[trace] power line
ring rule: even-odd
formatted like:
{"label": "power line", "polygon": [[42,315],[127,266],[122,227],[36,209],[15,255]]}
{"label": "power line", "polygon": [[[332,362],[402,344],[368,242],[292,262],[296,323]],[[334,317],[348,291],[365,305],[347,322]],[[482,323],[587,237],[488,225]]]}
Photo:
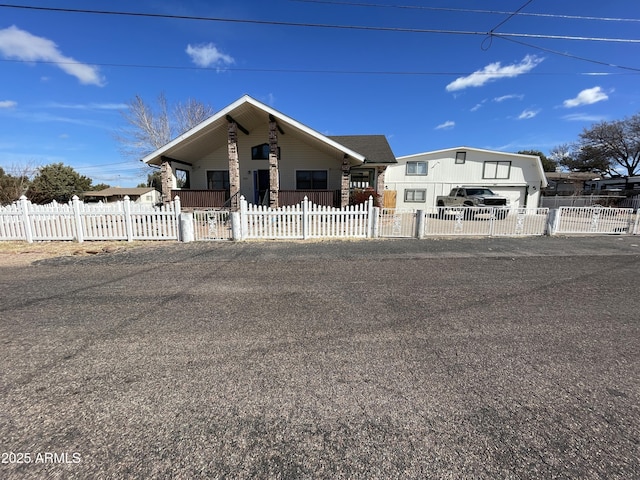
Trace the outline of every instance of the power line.
{"label": "power line", "polygon": [[[464,76],[472,73],[481,74],[476,72],[464,71],[457,72],[415,71],[355,70],[336,70],[304,69],[246,68],[226,67],[223,71],[246,73],[274,73],[297,74],[325,74],[348,75],[374,75],[405,76]],[[165,65],[101,63],[91,62],[83,62],[83,64],[98,67],[177,70],[208,71],[221,72],[220,67],[208,67]],[[14,63],[45,64],[61,65],[66,64],[77,64],[77,62],[66,62],[54,61],[32,60],[0,59],[0,62]],[[528,72],[527,75],[540,76],[573,75],[582,75],[593,74],[593,72]],[[603,62],[595,61],[564,54],[569,57],[587,61],[605,66],[621,68],[640,73],[640,69],[624,67]],[[530,47],[535,48],[551,53],[561,54],[562,53],[509,39],[505,39]],[[605,73],[609,75],[632,75],[632,73]],[[500,33],[493,36],[499,37]]]}
{"label": "power line", "polygon": [[[378,4],[351,2],[345,2],[329,0],[288,0],[292,2],[325,4],[347,6],[383,8],[408,9],[467,13],[494,14],[511,15],[516,12],[493,10],[471,9],[460,8],[421,6],[382,4]],[[640,19],[632,18],[606,17],[601,17],[544,13],[518,12],[519,16],[551,18],[575,20],[622,22],[633,22],[640,23]]]}
{"label": "power line", "polygon": [[506,23],[512,18],[518,14],[522,10],[531,3],[532,3],[533,0],[528,0],[525,4],[520,7],[519,9],[512,13],[505,19],[496,26],[490,30],[490,34],[493,34],[493,32]]}
{"label": "power line", "polygon": [[[376,31],[406,33],[416,33],[462,35],[486,35],[490,32],[482,31],[470,31],[443,29],[428,29],[397,27],[389,27],[354,25],[347,25],[294,22],[214,17],[191,16],[134,12],[110,11],[30,6],[4,4],[0,4],[0,8],[10,8],[54,12],[138,17],[204,21],[245,24],[314,28],[369,31]],[[640,39],[632,39],[601,37],[588,37],[584,36],[578,37],[562,35],[529,34],[523,33],[502,33],[501,36],[564,40],[592,41],[605,42],[640,44]]]}

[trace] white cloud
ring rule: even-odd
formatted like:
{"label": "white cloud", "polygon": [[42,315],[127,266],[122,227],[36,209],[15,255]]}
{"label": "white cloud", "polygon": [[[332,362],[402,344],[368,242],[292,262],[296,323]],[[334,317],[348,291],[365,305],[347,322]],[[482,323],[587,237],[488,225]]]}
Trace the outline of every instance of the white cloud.
{"label": "white cloud", "polygon": [[562,105],[566,108],[572,108],[584,105],[587,105],[603,101],[608,99],[608,95],[603,91],[601,87],[597,86],[592,88],[583,90],[575,97],[576,98],[565,100]]}
{"label": "white cloud", "polygon": [[0,101],[0,109],[7,108],[5,109],[13,108],[17,106],[17,102],[9,100],[4,100],[6,101]]}
{"label": "white cloud", "polygon": [[500,103],[507,100],[517,99],[518,100],[522,100],[525,96],[521,94],[508,94],[510,95],[499,96],[501,97],[496,97],[492,100],[495,102]]}
{"label": "white cloud", "polygon": [[446,86],[446,90],[450,92],[456,91],[471,87],[480,87],[487,83],[503,78],[512,78],[529,72],[545,59],[532,55],[527,55],[520,63],[502,66],[500,62],[494,62],[475,72],[465,77],[460,77]]}
{"label": "white cloud", "polygon": [[123,110],[128,108],[128,104],[116,103],[99,103],[77,104],[68,104],[52,102],[47,105],[48,107],[65,109],[82,110]]}
{"label": "white cloud", "polygon": [[562,119],[569,121],[597,122],[605,121],[607,118],[606,116],[598,115],[593,115],[578,113],[574,114],[571,114],[563,116]]}
{"label": "white cloud", "polygon": [[436,130],[446,129],[450,129],[454,127],[455,126],[455,122],[449,120],[435,127]]}
{"label": "white cloud", "polygon": [[28,32],[20,29],[14,25],[5,29],[0,29],[0,52],[5,58],[16,59],[27,62],[35,62],[40,61],[51,62],[66,73],[75,77],[83,84],[102,86],[106,83],[96,67],[81,63],[62,54],[55,43],[47,38],[35,36]]}
{"label": "white cloud", "polygon": [[540,111],[541,110],[535,110],[525,109],[518,117],[519,120],[528,119],[534,118]]}
{"label": "white cloud", "polygon": [[190,44],[187,46],[186,53],[190,56],[193,63],[203,68],[215,66],[218,70],[222,70],[225,67],[233,64],[236,61],[230,56],[221,52],[212,42],[208,44],[204,44],[193,46]]}

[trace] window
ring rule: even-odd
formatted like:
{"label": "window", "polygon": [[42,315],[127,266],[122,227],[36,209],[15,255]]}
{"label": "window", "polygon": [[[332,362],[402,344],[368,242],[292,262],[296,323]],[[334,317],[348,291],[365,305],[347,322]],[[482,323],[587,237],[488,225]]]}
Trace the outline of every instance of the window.
{"label": "window", "polygon": [[296,173],[296,189],[301,190],[326,190],[328,183],[328,174],[327,170],[298,170]]}
{"label": "window", "polygon": [[229,170],[221,170],[219,171],[207,171],[207,188],[210,190],[230,190],[229,174]]}
{"label": "window", "polygon": [[406,175],[427,175],[427,161],[408,161],[406,164]]}
{"label": "window", "polygon": [[405,202],[413,202],[417,203],[426,201],[426,189],[406,189],[405,192]]}
{"label": "window", "polygon": [[[252,160],[268,160],[269,156],[270,148],[268,143],[263,144],[252,147],[251,152],[251,156]],[[277,147],[277,154],[279,160],[280,158],[280,147]]]}
{"label": "window", "polygon": [[506,179],[510,178],[511,161],[485,161],[483,168],[483,178],[488,179]]}
{"label": "window", "polygon": [[360,170],[353,169],[351,172],[351,179],[350,188],[367,188],[373,186],[374,178],[374,170],[370,169],[364,169]]}
{"label": "window", "polygon": [[466,161],[466,151],[458,151],[457,153],[456,151],[455,164],[464,164]]}
{"label": "window", "polygon": [[181,169],[176,169],[175,171],[176,183],[176,187],[180,189],[184,188],[189,190],[190,186],[190,171]]}

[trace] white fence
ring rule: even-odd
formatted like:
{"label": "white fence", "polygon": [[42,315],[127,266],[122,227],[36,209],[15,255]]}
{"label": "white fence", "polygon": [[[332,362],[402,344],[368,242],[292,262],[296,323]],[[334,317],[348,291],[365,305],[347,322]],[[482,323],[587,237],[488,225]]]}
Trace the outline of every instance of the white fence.
{"label": "white fence", "polygon": [[524,208],[507,209],[487,207],[467,207],[461,208],[435,207],[424,212],[425,217],[422,235],[427,236],[538,236],[547,233],[549,209],[545,208],[528,209]]}
{"label": "white fence", "polygon": [[248,204],[244,198],[240,198],[240,211],[195,211],[193,215],[181,213],[179,198],[164,207],[153,208],[138,206],[127,199],[117,204],[84,204],[75,197],[69,204],[33,205],[24,198],[12,205],[0,208],[0,240],[25,240],[29,242],[47,240],[75,240],[81,242],[87,240],[217,240],[400,237],[453,236],[531,236],[548,235],[640,234],[640,214],[631,209],[600,207],[563,207],[553,210],[546,208],[529,209],[471,208],[434,207],[427,210],[404,210],[373,207],[372,197],[364,204],[339,209],[312,204],[307,198],[297,205],[272,209],[264,206]]}
{"label": "white fence", "polygon": [[23,196],[18,202],[0,209],[0,240],[24,240],[28,242],[54,240],[74,240],[81,242],[88,240],[179,240],[178,220],[180,213],[180,204],[179,199],[162,207],[151,207],[132,204],[127,196],[123,202],[112,204],[83,204],[76,195],[69,204],[34,205]]}
{"label": "white fence", "polygon": [[560,207],[556,212],[554,221],[553,230],[554,234],[628,234],[626,233],[638,234],[638,224],[640,215],[634,215],[633,209],[629,208],[587,207]]}
{"label": "white fence", "polygon": [[301,203],[297,205],[275,208],[270,208],[265,206],[248,204],[244,197],[240,197],[240,207],[241,239],[253,238],[270,239],[344,238],[363,238],[371,236],[373,217],[373,200],[371,196],[366,203],[341,209],[313,204],[305,197]]}
{"label": "white fence", "polygon": [[620,208],[631,208],[637,211],[640,206],[640,195],[629,197],[609,195],[576,195],[566,196],[557,195],[553,196],[541,196],[541,207],[556,209],[560,207],[585,207],[610,206]]}

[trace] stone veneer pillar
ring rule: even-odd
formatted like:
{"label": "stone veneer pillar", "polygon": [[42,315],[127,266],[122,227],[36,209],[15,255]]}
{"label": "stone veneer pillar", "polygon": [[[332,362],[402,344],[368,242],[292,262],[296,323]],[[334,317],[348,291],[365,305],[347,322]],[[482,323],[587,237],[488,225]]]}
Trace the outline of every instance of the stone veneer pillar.
{"label": "stone veneer pillar", "polygon": [[376,193],[379,201],[375,203],[380,205],[382,207],[384,192],[386,166],[384,167],[376,167],[377,172]]}
{"label": "stone veneer pillar", "polygon": [[171,166],[171,161],[163,159],[161,165],[161,186],[162,200],[164,204],[168,203],[172,201],[171,194],[173,187],[173,174]]}
{"label": "stone veneer pillar", "polygon": [[270,120],[269,125],[269,207],[276,208],[279,204],[279,176],[278,153],[278,146],[277,125],[275,120]]}
{"label": "stone veneer pillar", "polygon": [[341,189],[341,202],[340,206],[345,207],[349,205],[350,195],[350,164],[348,158],[345,156],[342,163]]}
{"label": "stone veneer pillar", "polygon": [[228,122],[228,157],[229,173],[230,195],[231,200],[230,205],[231,210],[235,211],[238,210],[239,203],[240,181],[240,177],[239,160],[237,140],[237,124],[234,122]]}

